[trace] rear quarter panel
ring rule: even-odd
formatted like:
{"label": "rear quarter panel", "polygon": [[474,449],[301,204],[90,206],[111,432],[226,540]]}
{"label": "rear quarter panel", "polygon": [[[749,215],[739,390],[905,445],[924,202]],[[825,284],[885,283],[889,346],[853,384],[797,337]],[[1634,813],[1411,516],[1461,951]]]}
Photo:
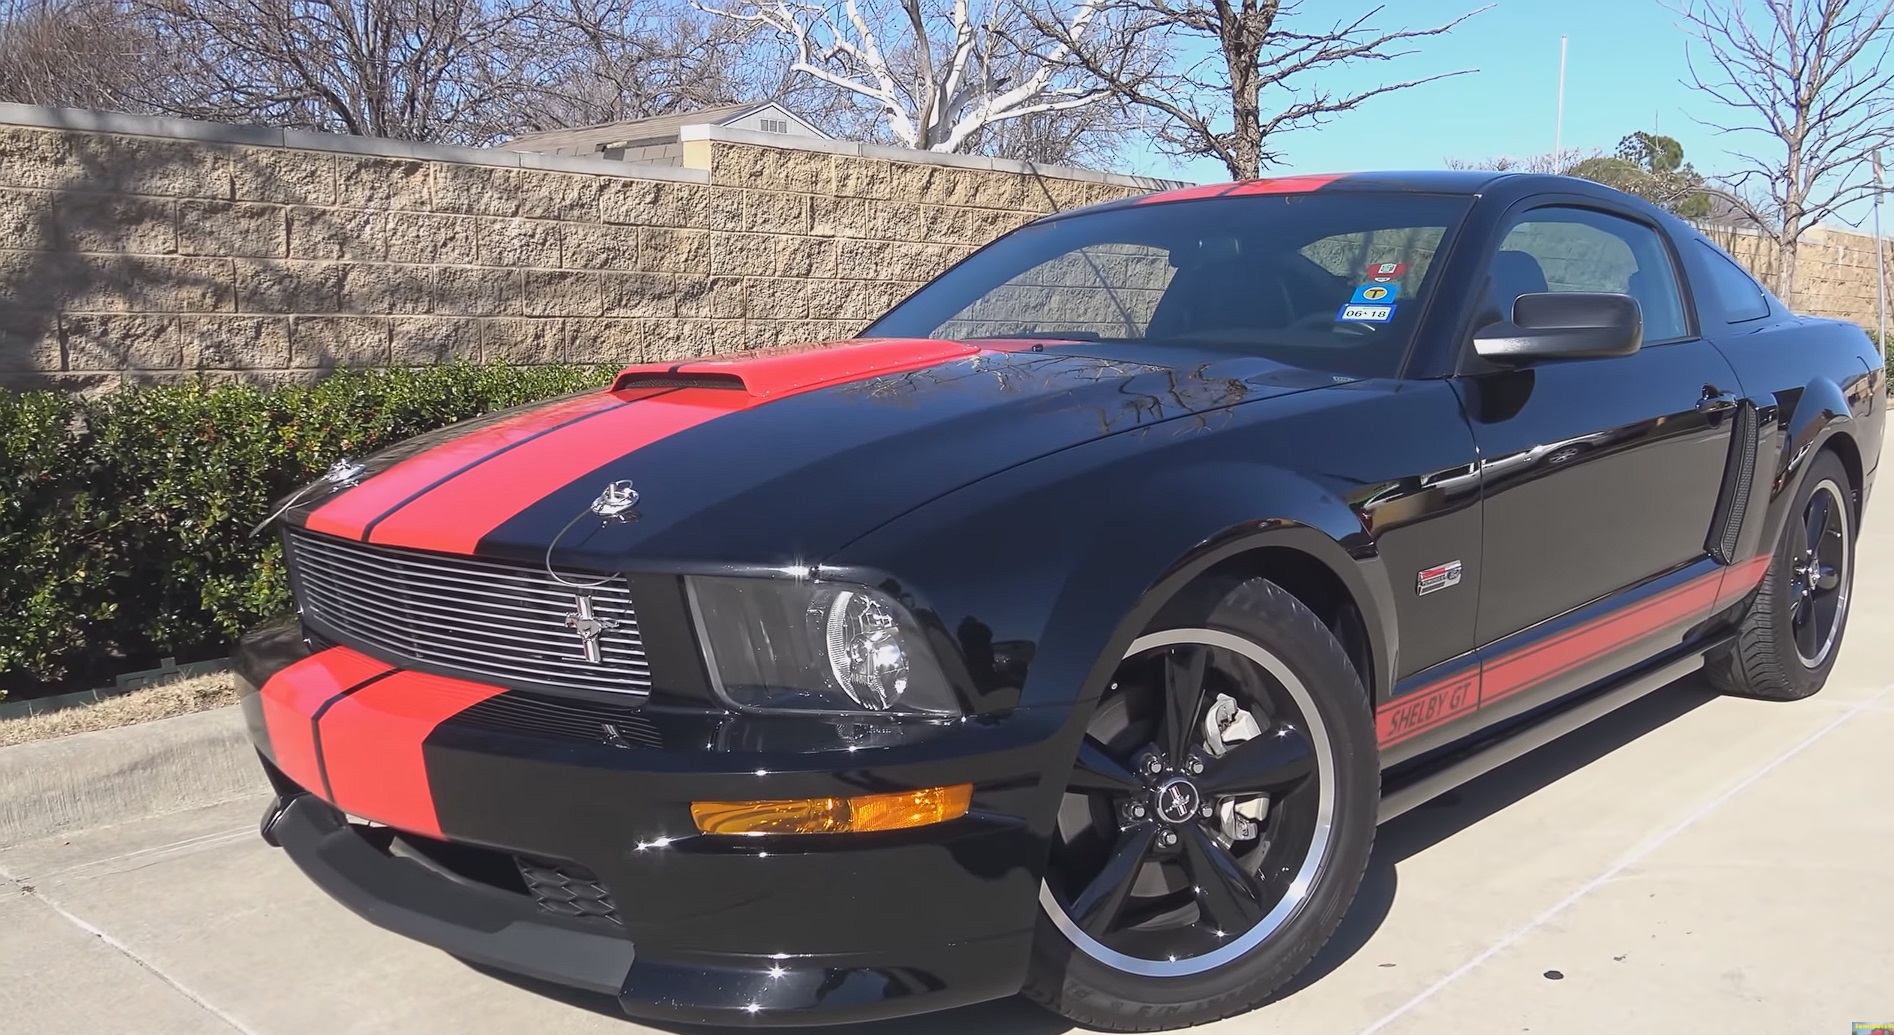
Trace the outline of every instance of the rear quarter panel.
{"label": "rear quarter panel", "polygon": [[1883,364],[1877,348],[1861,327],[1837,321],[1791,317],[1723,328],[1714,339],[1737,373],[1745,397],[1755,405],[1760,419],[1756,491],[1766,491],[1767,506],[1746,525],[1738,548],[1743,555],[1758,556],[1772,549],[1809,463],[1825,448],[1838,452],[1856,480],[1860,502],[1865,506],[1879,462],[1888,402]]}

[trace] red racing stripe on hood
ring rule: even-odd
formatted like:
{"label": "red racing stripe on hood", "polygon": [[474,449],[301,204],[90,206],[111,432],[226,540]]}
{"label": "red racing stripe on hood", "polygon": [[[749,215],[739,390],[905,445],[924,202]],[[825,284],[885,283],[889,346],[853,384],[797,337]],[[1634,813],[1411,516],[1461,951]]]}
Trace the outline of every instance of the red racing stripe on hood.
{"label": "red racing stripe on hood", "polygon": [[322,772],[316,740],[315,717],[334,700],[358,686],[389,673],[393,667],[344,647],[333,647],[294,662],[273,675],[258,692],[275,765],[283,774],[304,788],[320,795],[323,791]]}
{"label": "red racing stripe on hood", "polygon": [[360,485],[331,497],[310,514],[306,522],[309,530],[360,540],[375,521],[444,479],[559,426],[621,404],[626,400],[605,392],[597,392],[527,412],[470,433],[402,461],[367,479]]}
{"label": "red racing stripe on hood", "polygon": [[500,525],[578,477],[662,439],[731,412],[761,404],[762,400],[740,391],[710,388],[672,390],[552,431],[474,467],[414,500],[374,525],[368,542],[450,553],[471,553],[480,540]]}
{"label": "red racing stripe on hood", "polygon": [[423,744],[441,723],[474,705],[504,692],[503,688],[430,674],[402,670],[334,703],[320,722],[321,749],[333,803],[345,812],[409,832],[443,838],[423,755]]}

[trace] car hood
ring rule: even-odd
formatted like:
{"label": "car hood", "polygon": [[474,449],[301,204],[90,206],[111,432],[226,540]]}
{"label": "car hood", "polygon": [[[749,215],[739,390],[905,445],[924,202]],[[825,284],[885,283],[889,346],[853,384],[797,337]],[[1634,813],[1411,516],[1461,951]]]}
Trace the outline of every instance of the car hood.
{"label": "car hood", "polygon": [[[1091,343],[882,339],[775,350],[707,361],[628,367],[609,390],[579,394],[429,433],[372,458],[361,477],[292,509],[289,521],[314,531],[377,544],[541,563],[550,549],[559,567],[606,569],[671,563],[757,565],[812,563],[908,510],[989,474],[1099,437],[1135,431],[1187,434],[1215,426],[1209,415],[1237,403],[1331,385],[1338,379],[1252,357]],[[629,509],[601,516],[590,508],[615,483]]]}

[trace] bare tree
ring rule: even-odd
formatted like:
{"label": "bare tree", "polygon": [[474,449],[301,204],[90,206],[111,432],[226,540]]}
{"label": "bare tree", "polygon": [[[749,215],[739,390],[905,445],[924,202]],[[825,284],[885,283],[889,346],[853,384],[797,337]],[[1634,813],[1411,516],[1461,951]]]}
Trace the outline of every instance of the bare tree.
{"label": "bare tree", "polygon": [[617,122],[765,98],[781,100],[812,121],[822,122],[846,104],[830,86],[793,74],[781,60],[773,35],[755,26],[705,14],[683,0],[558,0],[547,7],[535,45],[541,67],[536,83],[513,101],[519,109],[510,120],[527,130]]}
{"label": "bare tree", "polygon": [[1731,121],[1703,123],[1725,134],[1762,138],[1752,150],[1734,152],[1744,168],[1728,177],[1732,200],[1748,195],[1767,199],[1765,210],[1748,212],[1771,235],[1777,256],[1773,290],[1793,306],[1798,247],[1808,230],[1845,207],[1877,192],[1866,167],[1875,148],[1894,144],[1894,62],[1888,61],[1894,40],[1894,0],[1752,0],[1748,3],[1687,1],[1677,10],[1703,51],[1690,56],[1688,85],[1704,92],[1734,113]]}
{"label": "bare tree", "polygon": [[1479,159],[1447,158],[1444,163],[1448,169],[1522,173],[1545,175],[1574,175],[1573,170],[1586,162],[1603,158],[1603,153],[1597,149],[1568,148],[1560,151],[1521,156],[1503,155]]}
{"label": "bare tree", "polygon": [[111,0],[5,0],[0,3],[0,100],[16,103],[79,108],[138,108],[129,95],[148,77],[148,57],[156,44]]}
{"label": "bare tree", "polygon": [[[1053,9],[1033,8],[1033,26],[1052,42],[1061,61],[1105,85],[1126,103],[1150,109],[1162,119],[1155,133],[1160,145],[1175,155],[1221,159],[1234,179],[1252,178],[1282,158],[1272,138],[1291,130],[1322,125],[1375,97],[1474,71],[1470,69],[1432,75],[1357,91],[1321,86],[1322,77],[1350,64],[1391,61],[1415,53],[1406,43],[1448,32],[1479,10],[1430,28],[1384,30],[1371,25],[1387,9],[1383,5],[1318,28],[1304,28],[1299,0],[1101,0],[1104,6],[1089,17],[1115,22],[1122,30],[1103,40],[1085,32],[1086,25]],[[1164,53],[1167,59],[1156,66],[1126,61],[1114,47],[1121,38],[1131,39],[1141,51]]]}
{"label": "bare tree", "polygon": [[[1109,91],[1068,66],[1065,42],[1039,40],[1031,31],[1024,9],[1011,0],[759,0],[721,7],[699,1],[708,12],[771,29],[790,50],[792,70],[852,95],[874,109],[883,131],[902,146],[941,152],[965,151],[982,132],[1002,122],[1083,108],[1109,98]],[[1068,38],[1085,40],[1100,28],[1098,13],[1114,0],[1060,0]]]}
{"label": "bare tree", "polygon": [[1116,168],[1136,127],[1120,105],[1107,102],[1066,110],[1039,113],[989,124],[970,137],[963,149],[966,153],[1011,159],[1045,165],[1075,166],[1104,170]]}
{"label": "bare tree", "polygon": [[151,103],[174,114],[416,140],[484,144],[509,129],[492,118],[535,81],[539,56],[534,46],[544,22],[546,0],[128,0],[166,44],[165,77],[151,84]]}

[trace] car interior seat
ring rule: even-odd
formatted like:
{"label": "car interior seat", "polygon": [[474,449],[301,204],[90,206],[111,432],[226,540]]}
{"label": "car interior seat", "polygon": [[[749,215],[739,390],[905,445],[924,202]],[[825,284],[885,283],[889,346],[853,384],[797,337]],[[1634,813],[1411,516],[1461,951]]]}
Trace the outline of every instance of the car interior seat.
{"label": "car interior seat", "polygon": [[1289,324],[1294,314],[1284,292],[1280,273],[1268,263],[1233,259],[1179,268],[1152,317],[1150,332],[1153,337],[1227,332],[1240,337],[1245,331],[1278,330]]}
{"label": "car interior seat", "polygon": [[1549,288],[1544,271],[1537,259],[1527,252],[1512,250],[1502,250],[1496,254],[1491,274],[1487,306],[1498,321],[1511,321],[1515,300],[1522,294],[1547,292]]}

